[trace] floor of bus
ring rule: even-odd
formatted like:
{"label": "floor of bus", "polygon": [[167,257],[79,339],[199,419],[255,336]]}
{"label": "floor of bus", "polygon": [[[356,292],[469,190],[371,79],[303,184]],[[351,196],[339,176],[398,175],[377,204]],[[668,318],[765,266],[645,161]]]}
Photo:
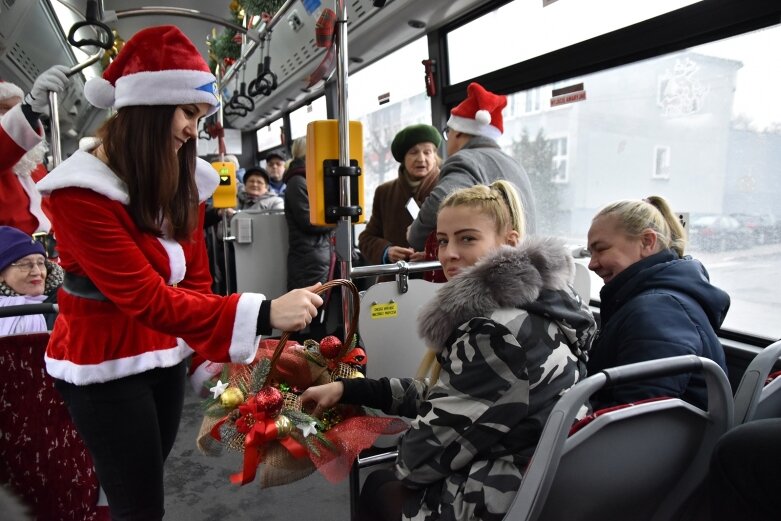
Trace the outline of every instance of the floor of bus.
{"label": "floor of bus", "polygon": [[337,520],[349,521],[349,504],[348,481],[333,485],[316,472],[304,479],[289,485],[261,489],[257,481],[240,487],[230,483],[229,476],[241,468],[241,454],[225,450],[220,457],[205,456],[196,447],[195,442],[203,416],[201,401],[188,386],[180,428],[174,448],[166,463],[165,473],[165,498],[166,520],[177,521],[255,521],[294,521],[314,519]]}

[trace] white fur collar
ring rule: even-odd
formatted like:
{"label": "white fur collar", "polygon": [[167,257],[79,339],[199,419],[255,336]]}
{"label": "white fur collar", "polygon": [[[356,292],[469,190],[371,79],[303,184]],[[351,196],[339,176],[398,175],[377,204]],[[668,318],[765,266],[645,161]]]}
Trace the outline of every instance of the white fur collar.
{"label": "white fur collar", "polygon": [[[130,202],[126,184],[104,163],[96,157],[86,151],[78,150],[74,154],[37,183],[38,190],[44,195],[50,195],[54,190],[72,187],[89,189],[110,199],[126,205]],[[195,179],[199,194],[199,201],[203,202],[211,196],[219,183],[219,176],[214,168],[203,159],[196,158]]]}
{"label": "white fur collar", "polygon": [[574,262],[570,253],[561,240],[551,237],[529,236],[517,247],[503,246],[445,284],[437,292],[436,297],[423,306],[418,317],[418,332],[431,348],[442,349],[447,339],[455,328],[476,316],[489,316],[493,311],[503,308],[520,308],[537,300],[542,289],[559,290],[566,288],[574,273]]}

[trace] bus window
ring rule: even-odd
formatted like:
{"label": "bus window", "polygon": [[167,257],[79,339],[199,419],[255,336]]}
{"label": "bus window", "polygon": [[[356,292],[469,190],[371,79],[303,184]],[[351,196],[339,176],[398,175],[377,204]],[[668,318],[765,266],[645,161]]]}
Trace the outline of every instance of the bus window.
{"label": "bus window", "polygon": [[[778,209],[781,198],[781,101],[773,90],[781,81],[781,74],[772,50],[781,47],[781,25],[569,80],[570,84],[583,84],[585,99],[551,107],[552,90],[562,85],[548,85],[512,94],[505,110],[505,132],[499,144],[522,163],[529,174],[537,201],[539,233],[564,236],[573,244],[583,245],[592,217],[601,206],[618,199],[663,195],[677,211],[688,213],[689,246],[686,251],[703,262],[715,284],[729,293],[733,301],[723,328],[768,338],[781,337],[781,326],[776,319],[781,308],[775,288],[781,285],[781,213]],[[602,281],[592,276],[592,298],[598,299]]]}
{"label": "bus window", "polygon": [[258,146],[257,151],[262,151],[277,147],[282,144],[283,120],[279,119],[259,129],[256,132]]}
{"label": "bus window", "polygon": [[[350,119],[362,121],[364,138],[364,214],[369,218],[375,190],[379,184],[396,178],[398,165],[391,155],[390,146],[396,132],[409,125],[420,123],[431,124],[431,110],[429,100],[426,96],[422,60],[428,59],[428,50],[424,36],[349,77],[349,103]],[[356,227],[356,237],[364,226]]]}
{"label": "bus window", "polygon": [[449,33],[447,39],[451,84],[456,83],[584,41],[698,2],[699,0],[658,0],[651,2],[628,2],[624,0],[592,0],[587,2],[575,0],[559,0],[544,7],[542,1],[515,0]]}
{"label": "bus window", "polygon": [[289,117],[290,121],[292,139],[306,136],[307,128],[307,124],[311,121],[328,119],[327,114],[325,97],[321,96],[309,104],[301,107],[290,113]]}

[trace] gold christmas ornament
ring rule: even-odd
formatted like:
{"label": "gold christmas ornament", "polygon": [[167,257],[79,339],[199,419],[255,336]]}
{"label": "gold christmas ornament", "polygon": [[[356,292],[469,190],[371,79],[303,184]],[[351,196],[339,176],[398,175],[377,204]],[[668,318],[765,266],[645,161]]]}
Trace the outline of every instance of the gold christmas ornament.
{"label": "gold christmas ornament", "polygon": [[241,390],[237,387],[229,387],[219,396],[221,405],[227,409],[233,409],[237,407],[244,402],[245,398]]}
{"label": "gold christmas ornament", "polygon": [[365,378],[364,374],[362,373],[358,370],[354,370],[346,377],[349,378]]}
{"label": "gold christmas ornament", "polygon": [[284,438],[288,436],[293,431],[294,425],[292,421],[288,417],[281,415],[276,418],[275,423],[277,430],[277,438]]}

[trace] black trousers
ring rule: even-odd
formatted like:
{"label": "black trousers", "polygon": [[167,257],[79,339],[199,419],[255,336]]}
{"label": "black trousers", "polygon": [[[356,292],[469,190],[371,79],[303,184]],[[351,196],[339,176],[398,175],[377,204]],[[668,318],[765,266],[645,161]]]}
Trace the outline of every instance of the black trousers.
{"label": "black trousers", "polygon": [[728,432],[719,440],[712,457],[709,480],[709,489],[711,501],[711,516],[714,521],[738,520],[743,521],[778,519],[781,514],[781,474],[778,469],[781,464],[781,419],[771,419],[753,421],[736,427]]}
{"label": "black trousers", "polygon": [[361,490],[357,517],[361,521],[401,521],[404,504],[408,499],[417,498],[420,492],[407,488],[396,477],[393,469],[378,469],[368,475]]}
{"label": "black trousers", "polygon": [[186,371],[186,361],[175,366],[150,370],[143,373],[103,383],[79,386],[60,380],[54,382],[68,407],[71,416],[93,459],[99,481],[107,496],[113,521],[154,521],[163,519],[164,511],[163,471],[164,463],[174,444],[182,412]]}

